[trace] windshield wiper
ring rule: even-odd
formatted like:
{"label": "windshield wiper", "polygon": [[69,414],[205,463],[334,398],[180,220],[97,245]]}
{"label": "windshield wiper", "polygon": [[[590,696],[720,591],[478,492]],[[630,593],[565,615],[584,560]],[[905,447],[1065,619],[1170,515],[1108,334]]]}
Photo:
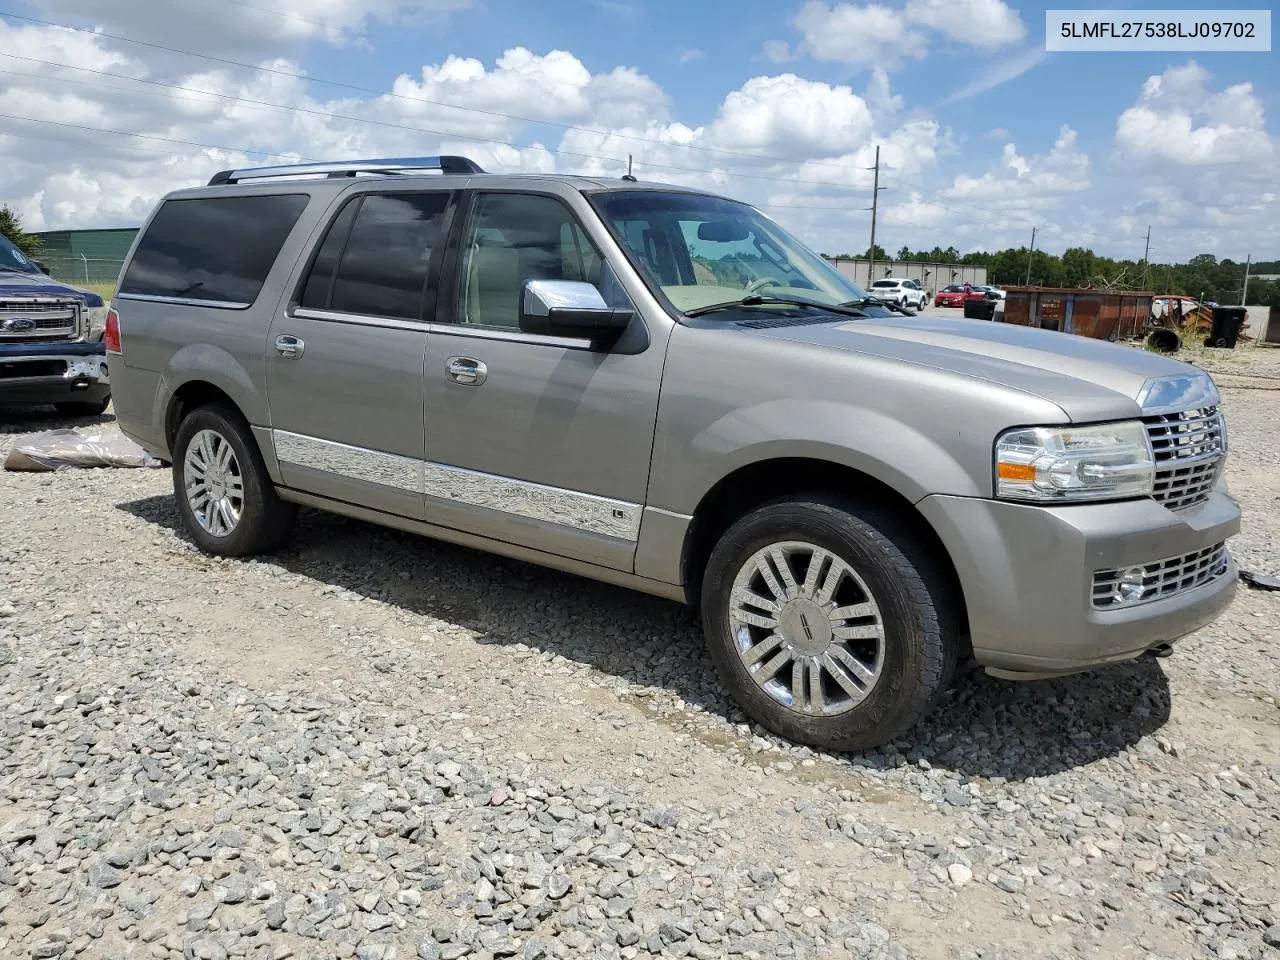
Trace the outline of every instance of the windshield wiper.
{"label": "windshield wiper", "polygon": [[782,297],[771,295],[751,294],[741,299],[713,304],[684,311],[685,317],[694,317],[735,308],[772,304],[776,304],[809,307],[832,313],[856,317],[865,318],[866,312],[856,309],[858,302],[835,305],[827,304],[802,298]]}
{"label": "windshield wiper", "polygon": [[870,296],[843,303],[840,305],[846,307],[866,306],[870,305],[881,306],[892,311],[899,313],[905,316],[916,316],[917,314],[898,304]]}

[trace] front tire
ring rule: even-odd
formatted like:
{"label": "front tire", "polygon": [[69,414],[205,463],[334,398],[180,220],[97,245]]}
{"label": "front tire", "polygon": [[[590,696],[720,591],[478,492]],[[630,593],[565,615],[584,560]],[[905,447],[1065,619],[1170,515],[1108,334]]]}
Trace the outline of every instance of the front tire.
{"label": "front tire", "polygon": [[879,746],[901,735],[931,707],[949,682],[959,649],[958,626],[946,581],[916,545],[906,525],[886,509],[815,496],[766,504],[736,522],[714,548],[706,569],[702,594],[702,618],[710,655],[724,684],[747,715],[770,730],[795,742],[830,750],[862,750]]}
{"label": "front tire", "polygon": [[292,528],[297,508],[279,499],[248,426],[237,412],[221,404],[199,407],[183,419],[177,432],[173,453],[173,474],[175,495],[186,529],[197,546],[206,553],[233,558],[272,550],[287,538]]}

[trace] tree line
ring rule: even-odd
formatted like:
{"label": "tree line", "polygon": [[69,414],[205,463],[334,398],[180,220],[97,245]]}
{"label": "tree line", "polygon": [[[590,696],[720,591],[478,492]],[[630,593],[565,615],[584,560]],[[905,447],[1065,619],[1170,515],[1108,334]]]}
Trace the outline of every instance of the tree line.
{"label": "tree line", "polygon": [[[874,259],[884,263],[890,260],[960,264],[986,267],[988,282],[1000,286],[1025,285],[1029,272],[1031,285],[1069,288],[1086,287],[1135,290],[1144,289],[1163,294],[1179,294],[1222,304],[1239,305],[1244,285],[1246,264],[1201,253],[1185,263],[1172,264],[1156,263],[1145,264],[1140,260],[1118,260],[1098,255],[1088,248],[1072,247],[1057,255],[1038,250],[1031,254],[1026,246],[993,252],[962,253],[954,247],[914,251],[904,245],[894,257],[877,244]],[[1280,305],[1280,282],[1256,279],[1257,274],[1280,274],[1280,260],[1251,264],[1246,301],[1250,305]],[[838,256],[865,259],[872,254],[870,248],[861,253]]]}

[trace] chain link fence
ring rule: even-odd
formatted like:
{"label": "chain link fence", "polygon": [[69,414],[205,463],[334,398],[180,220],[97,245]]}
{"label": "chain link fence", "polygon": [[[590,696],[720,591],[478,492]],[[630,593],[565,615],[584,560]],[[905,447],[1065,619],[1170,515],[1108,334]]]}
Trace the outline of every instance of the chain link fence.
{"label": "chain link fence", "polygon": [[54,279],[75,285],[90,285],[96,288],[106,286],[114,287],[117,282],[124,260],[114,259],[98,259],[81,256],[44,255],[39,258],[48,269],[50,274]]}

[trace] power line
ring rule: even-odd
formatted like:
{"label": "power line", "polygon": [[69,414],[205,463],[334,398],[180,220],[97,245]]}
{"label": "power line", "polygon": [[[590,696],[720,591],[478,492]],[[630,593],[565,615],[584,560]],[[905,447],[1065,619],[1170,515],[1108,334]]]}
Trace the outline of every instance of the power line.
{"label": "power line", "polygon": [[305,157],[290,153],[279,153],[249,149],[241,147],[230,147],[181,139],[142,134],[51,120],[17,116],[0,113],[0,119],[51,125],[63,128],[67,128],[161,142],[199,147],[205,149],[221,150],[234,154],[246,154],[270,158],[293,159],[314,162],[320,162],[313,158]]}

